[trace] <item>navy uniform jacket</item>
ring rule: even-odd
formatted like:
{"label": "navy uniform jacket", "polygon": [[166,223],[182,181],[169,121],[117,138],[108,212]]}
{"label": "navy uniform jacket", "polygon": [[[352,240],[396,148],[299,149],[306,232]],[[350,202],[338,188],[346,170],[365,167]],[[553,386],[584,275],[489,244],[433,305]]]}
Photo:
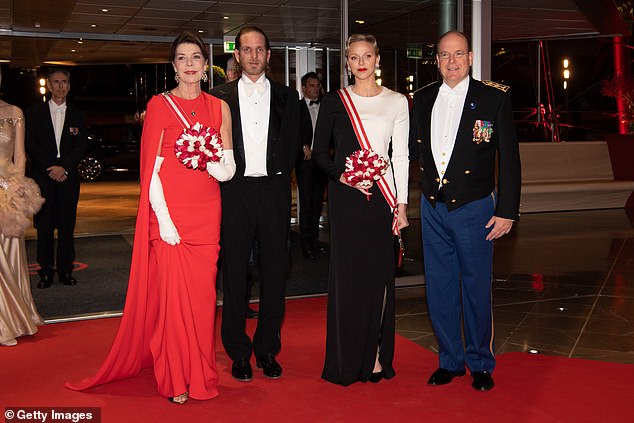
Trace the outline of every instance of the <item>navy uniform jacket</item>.
{"label": "navy uniform jacket", "polygon": [[[519,209],[521,182],[521,169],[517,136],[513,118],[510,94],[507,86],[489,82],[484,83],[471,78],[465,101],[453,151],[445,175],[438,175],[431,148],[431,121],[432,109],[442,83],[438,82],[428,85],[415,94],[413,101],[413,115],[410,128],[410,159],[419,161],[421,172],[421,185],[422,193],[435,208],[438,183],[442,182],[447,207],[450,212],[461,206],[489,195],[494,191],[496,184],[496,162],[498,166],[497,173],[498,198],[494,216],[515,220],[519,220]],[[493,130],[489,141],[474,136],[474,126],[477,120],[491,122]]]}
{"label": "navy uniform jacket", "polygon": [[[281,173],[289,178],[296,161],[298,152],[300,148],[300,111],[297,92],[290,88],[270,80],[271,100],[267,145],[267,175],[272,176]],[[242,134],[238,89],[238,80],[220,85],[212,90],[211,94],[227,102],[231,111],[232,121],[232,132],[234,155],[236,163],[236,174],[232,180],[244,178],[246,164],[244,144]],[[223,184],[231,184],[230,180]]]}

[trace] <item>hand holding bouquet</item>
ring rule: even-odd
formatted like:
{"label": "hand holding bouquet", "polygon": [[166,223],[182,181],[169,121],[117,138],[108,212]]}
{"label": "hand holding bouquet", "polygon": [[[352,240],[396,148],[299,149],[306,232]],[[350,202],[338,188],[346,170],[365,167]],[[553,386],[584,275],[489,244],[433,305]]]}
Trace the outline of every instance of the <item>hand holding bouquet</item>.
{"label": "hand holding bouquet", "polygon": [[356,151],[346,158],[345,170],[342,177],[347,184],[360,190],[365,193],[368,201],[371,195],[367,190],[372,186],[373,182],[380,179],[382,175],[386,172],[389,164],[387,160],[377,153],[372,150],[363,149]]}
{"label": "hand holding bouquet", "polygon": [[220,134],[216,129],[204,126],[198,122],[189,128],[183,130],[174,147],[175,154],[179,161],[189,169],[196,169],[202,171],[206,171],[207,167],[207,163],[219,162],[223,155],[223,146]]}

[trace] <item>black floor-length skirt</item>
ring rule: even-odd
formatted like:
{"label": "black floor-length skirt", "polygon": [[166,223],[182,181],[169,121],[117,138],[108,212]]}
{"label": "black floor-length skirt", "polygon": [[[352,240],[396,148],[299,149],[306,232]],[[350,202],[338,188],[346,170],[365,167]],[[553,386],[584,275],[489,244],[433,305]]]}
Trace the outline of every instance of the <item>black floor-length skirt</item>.
{"label": "black floor-length skirt", "polygon": [[322,378],[333,383],[348,385],[357,381],[366,381],[372,372],[378,348],[380,361],[386,379],[396,375],[393,368],[395,319],[394,296],[394,265],[393,236],[391,230],[392,214],[377,185],[372,186],[370,201],[360,191],[336,182],[329,181],[329,210],[331,246],[328,295],[326,355]]}

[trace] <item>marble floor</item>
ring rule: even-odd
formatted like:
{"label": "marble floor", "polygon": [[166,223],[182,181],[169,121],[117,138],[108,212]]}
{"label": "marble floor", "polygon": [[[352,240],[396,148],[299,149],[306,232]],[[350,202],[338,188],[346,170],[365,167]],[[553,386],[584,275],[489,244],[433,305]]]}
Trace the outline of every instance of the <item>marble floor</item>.
{"label": "marble floor", "polygon": [[[629,213],[622,209],[606,210],[525,214],[509,235],[497,241],[495,246],[493,298],[496,352],[500,354],[512,351],[529,352],[634,364],[634,210]],[[434,352],[437,348],[424,299],[424,287],[399,288],[397,295],[397,332]],[[411,219],[412,227],[420,226],[420,221]]]}
{"label": "marble floor", "polygon": [[[509,235],[497,241],[495,247],[493,296],[496,350],[498,354],[517,351],[627,363],[634,363],[634,210],[613,209],[607,210],[525,214]],[[115,181],[83,184],[78,213],[77,236],[112,233],[133,234],[138,194],[137,182]],[[397,288],[397,332],[434,352],[437,348],[426,306],[424,284]],[[408,213],[411,225],[407,235],[407,253],[410,258],[420,259],[420,222],[416,205],[412,204]],[[29,231],[26,238],[34,238],[34,231]]]}

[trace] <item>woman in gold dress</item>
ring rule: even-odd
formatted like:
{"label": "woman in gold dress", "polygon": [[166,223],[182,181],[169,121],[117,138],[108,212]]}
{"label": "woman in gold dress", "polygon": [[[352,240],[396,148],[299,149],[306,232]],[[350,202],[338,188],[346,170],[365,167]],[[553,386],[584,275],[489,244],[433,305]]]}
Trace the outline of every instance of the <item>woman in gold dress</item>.
{"label": "woman in gold dress", "polygon": [[32,299],[23,232],[31,223],[31,218],[39,209],[44,201],[40,195],[39,188],[33,180],[24,176],[26,157],[24,142],[25,130],[23,112],[17,107],[0,100],[0,346],[13,346],[17,344],[16,338],[25,335],[31,335],[37,332],[37,326],[43,324]]}

